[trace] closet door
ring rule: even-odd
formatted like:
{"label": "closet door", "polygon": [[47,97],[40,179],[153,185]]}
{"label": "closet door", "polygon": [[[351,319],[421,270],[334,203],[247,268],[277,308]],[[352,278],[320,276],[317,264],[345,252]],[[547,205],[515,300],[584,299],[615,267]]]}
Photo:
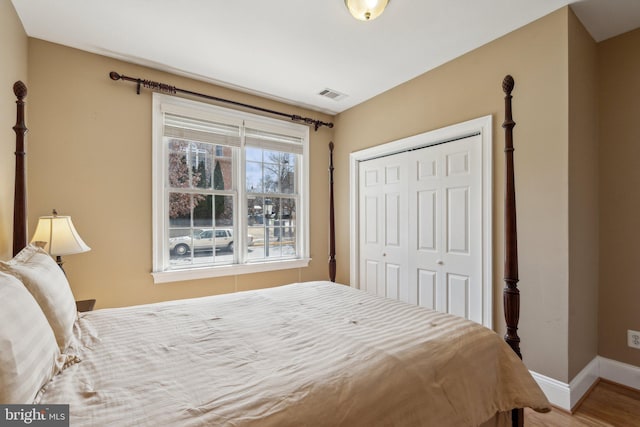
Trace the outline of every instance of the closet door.
{"label": "closet door", "polygon": [[360,255],[359,266],[360,288],[377,295],[409,302],[408,259],[409,246],[408,241],[409,230],[407,219],[408,202],[407,197],[407,152],[395,155],[362,162],[359,169],[359,181],[361,186],[359,193],[359,217]]}
{"label": "closet door", "polygon": [[409,202],[409,223],[413,225],[409,235],[410,278],[410,302],[440,311],[455,314],[482,323],[482,167],[480,135],[414,151],[409,169],[410,177],[408,182]]}
{"label": "closet door", "polygon": [[483,292],[482,281],[482,164],[480,135],[459,140],[361,162],[359,166],[359,287],[371,293],[454,314],[482,323]]}

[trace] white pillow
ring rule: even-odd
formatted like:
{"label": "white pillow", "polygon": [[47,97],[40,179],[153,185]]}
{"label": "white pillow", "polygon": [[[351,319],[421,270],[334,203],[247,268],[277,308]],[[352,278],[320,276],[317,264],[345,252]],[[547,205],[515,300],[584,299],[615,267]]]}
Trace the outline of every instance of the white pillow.
{"label": "white pillow", "polygon": [[77,311],[73,294],[64,273],[50,255],[42,249],[33,245],[28,245],[11,260],[6,262],[0,262],[0,270],[13,275],[21,281],[37,301],[50,324],[61,352],[65,352],[73,337],[73,326],[77,317]]}
{"label": "white pillow", "polygon": [[52,330],[46,318],[34,298],[16,278],[0,272],[0,300],[2,304],[0,315],[0,404],[28,404],[32,403],[37,393],[53,376],[59,372],[64,362],[65,357],[61,355]]}

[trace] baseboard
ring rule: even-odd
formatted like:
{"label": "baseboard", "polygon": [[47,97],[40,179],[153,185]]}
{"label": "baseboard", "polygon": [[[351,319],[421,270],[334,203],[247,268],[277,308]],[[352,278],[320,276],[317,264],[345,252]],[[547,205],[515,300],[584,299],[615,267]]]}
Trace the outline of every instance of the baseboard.
{"label": "baseboard", "polygon": [[635,366],[598,356],[599,362],[600,377],[609,381],[617,383],[635,389],[640,390],[640,367]]}
{"label": "baseboard", "polygon": [[567,411],[570,411],[571,407],[571,391],[568,384],[562,382],[535,372],[530,371],[534,379],[538,384],[551,404]]}
{"label": "baseboard", "polygon": [[600,372],[600,360],[599,356],[597,356],[569,382],[570,395],[570,410],[572,410],[598,380],[601,377]]}
{"label": "baseboard", "polygon": [[640,390],[640,367],[638,367],[598,356],[597,356],[568,384],[532,371],[531,374],[547,397],[552,405],[570,412],[585,395],[596,382],[600,378],[629,387]]}

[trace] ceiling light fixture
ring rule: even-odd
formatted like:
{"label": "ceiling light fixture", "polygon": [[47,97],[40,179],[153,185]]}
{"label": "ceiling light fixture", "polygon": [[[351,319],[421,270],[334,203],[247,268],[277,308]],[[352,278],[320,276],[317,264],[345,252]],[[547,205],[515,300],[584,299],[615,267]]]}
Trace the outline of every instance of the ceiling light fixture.
{"label": "ceiling light fixture", "polygon": [[388,4],[390,0],[345,0],[345,4],[352,16],[358,20],[367,21],[373,20],[380,16]]}

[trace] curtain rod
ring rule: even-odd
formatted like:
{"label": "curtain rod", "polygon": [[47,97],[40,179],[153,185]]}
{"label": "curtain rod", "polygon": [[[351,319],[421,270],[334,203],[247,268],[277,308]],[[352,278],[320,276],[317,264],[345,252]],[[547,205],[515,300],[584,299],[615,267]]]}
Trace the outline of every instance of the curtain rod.
{"label": "curtain rod", "polygon": [[144,79],[130,77],[119,74],[115,71],[111,71],[108,76],[113,80],[124,80],[137,83],[137,93],[139,96],[141,85],[149,89],[172,94],[181,93],[204,98],[210,100],[226,103],[267,113],[289,118],[294,121],[303,122],[308,125],[313,125],[316,132],[320,126],[326,126],[333,129],[333,123],[296,115],[284,113],[252,105],[238,102],[213,96],[179,88],[166,84]]}

